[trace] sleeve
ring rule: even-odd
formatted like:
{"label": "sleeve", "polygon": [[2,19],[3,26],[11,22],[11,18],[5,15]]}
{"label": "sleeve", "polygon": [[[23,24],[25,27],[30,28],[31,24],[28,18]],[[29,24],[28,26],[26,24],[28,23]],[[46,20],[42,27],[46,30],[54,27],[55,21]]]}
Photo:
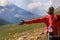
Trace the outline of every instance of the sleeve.
{"label": "sleeve", "polygon": [[40,23],[45,21],[46,17],[41,17],[43,18],[39,18],[31,20],[26,20],[25,23],[28,24],[36,23]]}

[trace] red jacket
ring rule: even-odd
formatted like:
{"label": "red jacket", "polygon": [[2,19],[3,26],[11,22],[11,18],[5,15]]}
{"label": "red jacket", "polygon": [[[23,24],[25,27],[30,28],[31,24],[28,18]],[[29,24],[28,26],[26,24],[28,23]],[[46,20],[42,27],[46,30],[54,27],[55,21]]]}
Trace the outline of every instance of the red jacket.
{"label": "red jacket", "polygon": [[[49,24],[53,30],[54,34],[56,31],[56,29],[55,29],[53,21],[51,19],[53,18],[53,19],[57,19],[57,16],[53,14],[49,14],[46,16],[35,19],[31,20],[26,20],[25,23],[27,24],[38,23],[45,23],[46,27],[45,25],[45,32],[48,32],[48,30]],[[54,18],[53,17],[54,16]]]}

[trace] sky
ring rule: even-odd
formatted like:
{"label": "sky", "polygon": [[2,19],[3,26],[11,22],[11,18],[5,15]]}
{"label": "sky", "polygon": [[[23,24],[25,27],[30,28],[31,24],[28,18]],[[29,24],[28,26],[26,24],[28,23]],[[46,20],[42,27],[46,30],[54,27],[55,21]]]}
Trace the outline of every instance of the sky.
{"label": "sky", "polygon": [[40,14],[45,15],[47,10],[50,6],[52,6],[56,9],[59,5],[60,7],[60,0],[0,0],[0,6],[5,6],[9,3],[12,3],[19,7],[32,13],[38,15],[42,15]]}

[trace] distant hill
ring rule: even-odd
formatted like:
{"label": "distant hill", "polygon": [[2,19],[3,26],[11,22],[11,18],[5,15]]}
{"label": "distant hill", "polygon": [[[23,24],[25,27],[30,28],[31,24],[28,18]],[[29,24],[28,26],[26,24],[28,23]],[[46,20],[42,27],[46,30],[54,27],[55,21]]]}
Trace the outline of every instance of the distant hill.
{"label": "distant hill", "polygon": [[[20,8],[13,4],[7,4],[9,5],[2,7],[4,6],[0,6],[0,18],[1,18],[11,23],[17,23],[21,20],[24,19],[25,20],[33,18],[37,16],[37,15],[31,13],[21,8]],[[2,21],[2,23],[3,23],[3,22]]]}
{"label": "distant hill", "polygon": [[56,8],[55,11],[56,14],[60,14],[60,6]]}
{"label": "distant hill", "polygon": [[60,6],[55,9],[56,13],[58,11],[60,11]]}
{"label": "distant hill", "polygon": [[0,25],[11,24],[11,23],[5,20],[0,18]]}

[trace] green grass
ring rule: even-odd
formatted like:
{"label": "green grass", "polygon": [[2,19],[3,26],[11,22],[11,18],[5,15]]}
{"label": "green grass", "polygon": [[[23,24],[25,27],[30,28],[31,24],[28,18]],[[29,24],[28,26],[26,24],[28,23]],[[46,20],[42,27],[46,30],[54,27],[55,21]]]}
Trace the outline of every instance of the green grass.
{"label": "green grass", "polygon": [[32,24],[26,25],[28,24],[20,25],[20,26],[16,24],[9,25],[5,25],[0,27],[0,40],[9,40],[7,39],[12,38],[15,33],[21,33],[22,32],[31,30],[41,28],[45,25],[41,24],[37,23],[39,24]]}

